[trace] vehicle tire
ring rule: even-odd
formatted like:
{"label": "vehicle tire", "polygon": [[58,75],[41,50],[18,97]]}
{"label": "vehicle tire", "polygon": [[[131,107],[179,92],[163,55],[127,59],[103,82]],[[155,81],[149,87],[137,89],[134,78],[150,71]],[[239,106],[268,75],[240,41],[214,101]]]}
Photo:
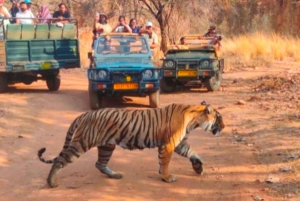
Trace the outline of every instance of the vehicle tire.
{"label": "vehicle tire", "polygon": [[101,108],[102,106],[102,95],[97,91],[93,91],[91,86],[89,83],[89,99],[90,107],[92,110],[96,110]]}
{"label": "vehicle tire", "polygon": [[6,91],[7,91],[8,85],[8,77],[6,73],[0,73],[0,93],[2,93]]}
{"label": "vehicle tire", "polygon": [[163,77],[160,81],[160,88],[162,91],[163,92],[167,93],[174,92],[176,89],[176,81],[172,78],[167,78]]}
{"label": "vehicle tire", "polygon": [[209,91],[215,91],[219,89],[221,85],[222,75],[223,74],[219,71],[217,71],[215,75],[215,76],[208,78],[205,79],[205,86],[208,90]]}
{"label": "vehicle tire", "polygon": [[158,89],[157,91],[149,93],[149,99],[150,107],[153,108],[158,108],[160,103],[160,93]]}
{"label": "vehicle tire", "polygon": [[60,75],[52,75],[46,78],[46,83],[49,90],[50,91],[57,91],[59,89],[61,81],[60,79]]}

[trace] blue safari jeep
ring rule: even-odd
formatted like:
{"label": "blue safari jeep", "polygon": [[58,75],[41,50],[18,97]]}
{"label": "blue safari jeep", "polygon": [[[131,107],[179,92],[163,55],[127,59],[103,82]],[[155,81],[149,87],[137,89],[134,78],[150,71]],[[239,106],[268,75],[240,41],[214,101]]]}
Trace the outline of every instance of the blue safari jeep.
{"label": "blue safari jeep", "polygon": [[150,107],[155,108],[159,107],[159,87],[160,89],[159,82],[161,77],[161,73],[160,69],[155,68],[151,61],[151,51],[146,37],[135,34],[123,33],[111,33],[109,34],[101,34],[94,44],[94,54],[90,53],[89,56],[91,63],[88,73],[89,85],[89,97],[91,109],[98,109],[102,107],[102,99],[105,95],[106,97],[125,96],[137,96],[144,97],[149,96]]}
{"label": "blue safari jeep", "polygon": [[80,64],[79,43],[78,39],[77,22],[75,19],[73,23],[66,24],[62,27],[59,27],[55,24],[6,24],[4,19],[0,19],[0,94],[6,91],[9,85],[17,83],[22,83],[29,85],[38,80],[45,80],[48,88],[51,91],[55,91],[59,89],[60,85],[60,78],[59,71],[63,68],[79,68]]}

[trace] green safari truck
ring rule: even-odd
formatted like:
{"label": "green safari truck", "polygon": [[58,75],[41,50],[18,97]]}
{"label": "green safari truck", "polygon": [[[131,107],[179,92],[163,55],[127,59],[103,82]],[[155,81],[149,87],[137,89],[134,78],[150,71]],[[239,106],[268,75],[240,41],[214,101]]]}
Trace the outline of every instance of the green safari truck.
{"label": "green safari truck", "polygon": [[65,24],[63,27],[59,27],[55,24],[8,24],[4,26],[4,19],[0,19],[0,93],[7,91],[9,85],[17,83],[22,83],[29,85],[38,80],[44,80],[49,90],[54,91],[58,90],[60,86],[60,69],[76,68],[80,68],[80,59],[77,20],[72,20],[72,23]]}

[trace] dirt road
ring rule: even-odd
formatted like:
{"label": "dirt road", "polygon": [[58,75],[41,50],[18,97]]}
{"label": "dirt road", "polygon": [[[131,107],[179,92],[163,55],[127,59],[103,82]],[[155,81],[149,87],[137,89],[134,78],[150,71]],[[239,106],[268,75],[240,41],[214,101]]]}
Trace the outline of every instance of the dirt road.
{"label": "dirt road", "polygon": [[[177,182],[171,184],[162,182],[158,173],[157,150],[130,151],[117,147],[110,162],[111,169],[124,173],[124,178],[120,180],[109,179],[95,168],[97,149],[92,149],[75,162],[61,171],[58,178],[59,186],[54,189],[47,188],[46,179],[51,166],[41,163],[38,159],[36,153],[42,147],[47,147],[45,158],[54,158],[61,150],[67,129],[75,117],[83,112],[89,110],[86,73],[84,69],[61,71],[62,85],[59,91],[52,93],[47,91],[45,83],[41,81],[29,86],[20,84],[10,88],[9,92],[0,96],[0,200],[15,201],[26,201],[79,200],[94,201],[98,200],[125,201],[140,200],[185,201],[222,201],[283,200],[300,201],[300,163],[299,127],[300,123],[299,104],[300,96],[299,92],[279,91],[275,89],[267,91],[260,91],[260,76],[280,73],[288,76],[299,73],[299,66],[279,64],[268,68],[248,69],[241,71],[225,73],[221,91],[208,93],[203,90],[188,90],[166,95],[161,94],[161,107],[171,103],[199,104],[203,100],[217,108],[223,114],[226,125],[225,129],[221,136],[215,137],[210,133],[198,129],[192,132],[189,139],[190,143],[204,161],[205,174],[201,176],[195,174],[189,161],[181,156],[174,154],[170,166],[170,171],[179,177]],[[149,99],[141,98],[134,98],[126,103],[115,102],[107,105],[109,107],[119,107],[142,108],[147,107]]]}

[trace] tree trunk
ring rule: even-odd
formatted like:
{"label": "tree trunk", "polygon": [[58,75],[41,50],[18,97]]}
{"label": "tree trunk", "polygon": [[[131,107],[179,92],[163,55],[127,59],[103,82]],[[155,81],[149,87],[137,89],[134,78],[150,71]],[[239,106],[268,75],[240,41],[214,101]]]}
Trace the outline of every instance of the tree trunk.
{"label": "tree trunk", "polygon": [[165,29],[167,28],[162,25],[160,25],[161,37],[161,50],[164,52],[166,52],[168,47],[167,38],[166,31]]}

